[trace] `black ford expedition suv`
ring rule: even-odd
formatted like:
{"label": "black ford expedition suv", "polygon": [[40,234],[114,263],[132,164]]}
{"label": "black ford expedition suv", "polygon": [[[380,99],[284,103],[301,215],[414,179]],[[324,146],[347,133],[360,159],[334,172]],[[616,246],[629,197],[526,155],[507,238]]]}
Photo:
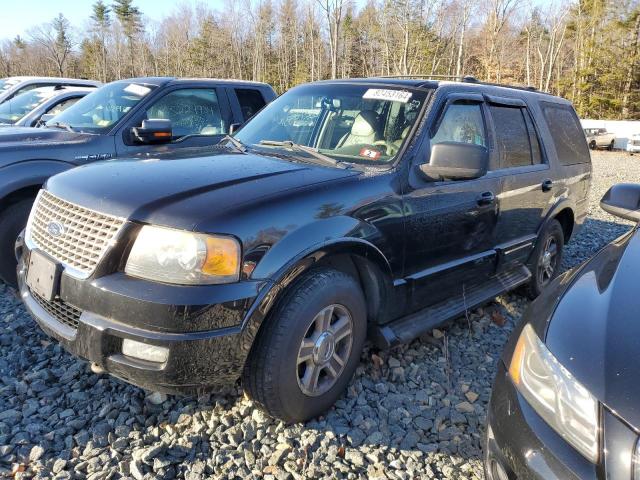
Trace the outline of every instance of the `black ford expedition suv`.
{"label": "black ford expedition suv", "polygon": [[23,242],[16,243],[21,297],[42,328],[73,353],[95,363],[94,367],[147,389],[169,392],[192,392],[229,385],[241,378],[246,392],[273,415],[292,422],[307,419],[329,408],[344,390],[357,365],[366,336],[382,348],[408,342],[445,321],[509,289],[524,285],[535,296],[557,274],[564,246],[585,220],[591,169],[589,152],[577,116],[568,101],[545,94],[477,83],[418,80],[365,79],[321,82],[295,87],[271,103],[226,142],[226,149],[175,154],[141,161],[101,162],[52,177],[36,199]]}
{"label": "black ford expedition suv", "polygon": [[4,128],[0,134],[0,279],[16,286],[16,265],[13,249],[16,237],[24,227],[35,196],[48,177],[78,165],[82,165],[96,160],[149,153],[151,154],[181,148],[216,144],[229,130],[231,125],[243,123],[277,95],[267,84],[240,81],[196,79],[158,78],[138,78],[114,82],[90,94],[49,121],[44,128]]}

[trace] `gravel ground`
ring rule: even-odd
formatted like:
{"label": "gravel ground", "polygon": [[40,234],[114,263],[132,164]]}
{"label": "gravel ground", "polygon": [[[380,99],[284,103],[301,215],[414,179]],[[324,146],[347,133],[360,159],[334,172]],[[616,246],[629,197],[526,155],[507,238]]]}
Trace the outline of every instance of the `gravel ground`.
{"label": "gravel ground", "polygon": [[[271,419],[240,396],[188,398],[169,398],[160,404],[153,396],[108,376],[91,374],[88,365],[72,357],[41,333],[19,302],[0,284],[0,475],[21,478],[184,478],[188,479],[215,478],[482,478],[481,443],[485,414],[496,363],[505,340],[529,301],[519,294],[504,295],[490,304],[412,344],[389,351],[367,350],[347,393],[326,416],[310,422],[288,426]],[[599,198],[613,182],[640,182],[640,156],[631,157],[623,153],[595,152],[589,221],[580,235],[571,242],[566,251],[565,268],[576,265],[630,227],[598,209]]]}

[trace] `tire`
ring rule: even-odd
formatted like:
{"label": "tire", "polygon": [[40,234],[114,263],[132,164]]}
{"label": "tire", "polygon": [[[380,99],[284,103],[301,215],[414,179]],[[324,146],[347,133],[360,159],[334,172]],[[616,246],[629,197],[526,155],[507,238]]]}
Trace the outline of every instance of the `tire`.
{"label": "tire", "polygon": [[[359,362],[366,335],[367,322],[365,298],[359,285],[350,275],[328,268],[323,267],[312,269],[293,285],[266,320],[259,331],[243,373],[243,387],[248,396],[269,414],[288,423],[305,421],[321,414],[332,406],[346,388]],[[351,335],[332,343],[336,337],[326,328],[319,328],[328,317],[331,328],[344,334],[350,320]],[[315,371],[319,372],[316,383],[310,381]],[[335,360],[336,356],[342,359],[342,365]],[[302,343],[307,343],[305,353]]]}
{"label": "tire", "polygon": [[613,151],[614,150],[614,146],[615,142],[613,139],[607,147],[608,152],[609,151]]}
{"label": "tire", "polygon": [[31,198],[22,200],[8,206],[4,211],[0,212],[0,279],[13,288],[17,288],[17,282],[16,271],[17,263],[14,249],[16,240],[21,231],[25,228],[34,199]]}
{"label": "tire", "polygon": [[597,145],[595,141],[591,141],[589,145],[589,148],[592,150],[596,150],[597,146]]}
{"label": "tire", "polygon": [[[556,219],[552,219],[546,226],[537,241],[536,247],[533,252],[528,266],[532,273],[532,277],[527,287],[527,293],[531,299],[536,298],[542,291],[559,273],[562,261],[562,257],[564,246],[564,232],[561,225]],[[550,255],[544,255],[550,251]]]}

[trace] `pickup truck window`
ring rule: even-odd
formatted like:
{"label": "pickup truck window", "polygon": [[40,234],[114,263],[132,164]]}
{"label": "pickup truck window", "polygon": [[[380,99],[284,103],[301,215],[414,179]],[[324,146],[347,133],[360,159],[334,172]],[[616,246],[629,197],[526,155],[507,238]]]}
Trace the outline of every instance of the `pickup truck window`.
{"label": "pickup truck window", "polygon": [[236,136],[240,141],[248,145],[260,146],[261,142],[291,142],[316,149],[320,153],[341,161],[356,163],[389,163],[394,159],[404,143],[424,104],[427,92],[385,87],[372,87],[360,85],[328,85],[316,84],[292,89],[268,105],[240,130]]}
{"label": "pickup truck window", "polygon": [[52,115],[56,115],[60,113],[65,110],[79,101],[83,97],[77,97],[73,98],[70,98],[59,103],[53,106],[46,114]]}
{"label": "pickup truck window", "polygon": [[541,102],[544,116],[547,122],[553,141],[560,165],[571,165],[590,162],[590,156],[584,134],[577,116],[572,108],[568,106],[546,102]]}
{"label": "pickup truck window", "polygon": [[217,135],[226,133],[226,128],[223,121],[215,89],[187,88],[173,91],[164,96],[151,106],[146,112],[146,119],[167,119],[171,121],[174,137],[179,138],[190,135]]}
{"label": "pickup truck window", "polygon": [[253,89],[246,89],[236,88],[235,92],[239,102],[244,120],[247,121],[260,110],[264,107],[266,103],[260,91]]}
{"label": "pickup truck window", "polygon": [[[524,114],[528,113],[521,108],[491,105],[490,110],[494,125],[499,156],[499,169],[510,168],[532,165],[533,161],[532,150],[529,133]],[[536,163],[539,163],[540,159],[538,146],[537,153]]]}
{"label": "pickup truck window", "polygon": [[153,90],[155,86],[124,82],[116,82],[106,85],[87,95],[75,104],[45,124],[54,127],[58,124],[63,124],[75,130],[93,133],[104,133],[108,131],[136,105]]}
{"label": "pickup truck window", "polygon": [[51,86],[50,88],[44,88],[34,89],[16,96],[0,105],[0,123],[11,124],[15,123],[47,99],[54,95],[54,90]]}
{"label": "pickup truck window", "polygon": [[481,109],[481,105],[477,103],[465,103],[460,102],[452,104],[448,107],[444,115],[436,133],[431,140],[432,145],[437,143],[448,142],[468,143],[477,145],[486,146],[485,131]]}

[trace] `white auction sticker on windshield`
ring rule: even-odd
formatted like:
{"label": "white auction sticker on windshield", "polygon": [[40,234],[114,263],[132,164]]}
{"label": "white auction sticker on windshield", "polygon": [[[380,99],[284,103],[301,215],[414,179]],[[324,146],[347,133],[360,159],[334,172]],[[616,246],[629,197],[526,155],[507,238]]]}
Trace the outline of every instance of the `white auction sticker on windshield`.
{"label": "white auction sticker on windshield", "polygon": [[368,89],[363,96],[364,99],[384,100],[389,101],[394,101],[403,103],[407,103],[412,96],[412,92],[398,90],[384,89]]}
{"label": "white auction sticker on windshield", "polygon": [[124,91],[142,97],[146,95],[150,92],[151,89],[147,87],[141,85],[135,84],[129,84],[128,86],[124,88]]}

